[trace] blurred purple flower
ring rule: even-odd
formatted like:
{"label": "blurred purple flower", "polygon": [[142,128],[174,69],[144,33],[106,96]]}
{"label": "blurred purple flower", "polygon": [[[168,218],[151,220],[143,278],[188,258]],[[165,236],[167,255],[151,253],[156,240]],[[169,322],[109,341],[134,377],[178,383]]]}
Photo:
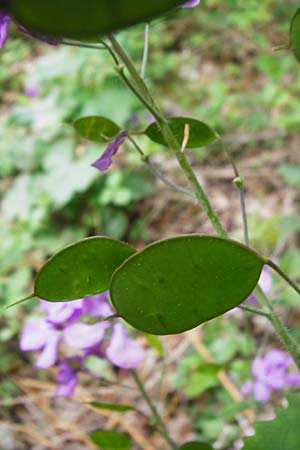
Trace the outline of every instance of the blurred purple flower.
{"label": "blurred purple flower", "polygon": [[80,369],[81,365],[81,357],[68,358],[70,359],[63,358],[60,363],[58,367],[57,378],[57,384],[56,395],[66,397],[72,396],[74,392],[77,385],[78,379],[78,373]]}
{"label": "blurred purple flower", "polygon": [[1,49],[4,45],[7,39],[8,35],[8,28],[11,20],[8,14],[2,11],[0,11],[0,47]]}
{"label": "blurred purple flower", "polygon": [[182,6],[181,4],[181,8],[192,8],[198,6],[200,4],[200,0],[192,0],[185,2]]}
{"label": "blurred purple flower", "polygon": [[92,165],[94,167],[101,171],[104,171],[108,169],[112,163],[112,158],[117,152],[125,140],[127,136],[126,131],[121,131],[120,133],[115,140],[109,143],[101,157],[95,161]]}
{"label": "blurred purple flower", "polygon": [[20,349],[23,351],[35,351],[42,350],[35,364],[37,368],[46,369],[56,363],[58,352],[58,346],[60,338],[59,334],[55,328],[44,319],[31,319],[26,322],[21,334],[20,343]]}
{"label": "blurred purple flower", "polygon": [[120,368],[127,369],[131,369],[136,367],[143,361],[144,357],[144,351],[137,342],[130,338],[126,329],[120,323],[116,323],[113,327],[112,335],[110,341],[110,343],[106,351],[106,355],[109,360],[116,366]]}
{"label": "blurred purple flower", "polygon": [[[25,324],[21,334],[20,347],[21,351],[41,351],[35,365],[39,368],[48,368],[53,365],[59,360],[58,353],[59,342],[62,341],[68,348],[79,350],[81,354],[70,358],[64,358],[59,361],[58,366],[57,380],[58,384],[57,395],[64,396],[72,395],[76,386],[79,371],[83,370],[83,361],[91,354],[102,358],[105,353],[105,349],[102,345],[106,338],[106,331],[111,328],[110,322],[101,320],[115,313],[108,301],[108,292],[70,302],[48,302],[41,300],[40,305],[43,312],[47,314],[45,318],[29,319]],[[121,323],[115,323],[112,328],[111,336],[106,350],[106,355],[110,362],[116,366],[125,369],[134,368],[143,360],[144,352],[138,343],[130,339],[126,330]]]}
{"label": "blurred purple flower", "polygon": [[27,85],[29,86],[25,86],[24,90],[24,94],[29,97],[33,98],[39,95],[39,87],[37,86],[31,85]]}
{"label": "blurred purple flower", "polygon": [[270,399],[273,391],[277,391],[297,385],[300,385],[300,373],[289,371],[293,365],[292,358],[283,351],[279,349],[272,349],[263,357],[259,357],[255,358],[252,364],[252,373],[254,380],[250,381],[243,385],[242,392],[244,396],[249,396],[252,392],[255,399],[260,402],[267,403]]}

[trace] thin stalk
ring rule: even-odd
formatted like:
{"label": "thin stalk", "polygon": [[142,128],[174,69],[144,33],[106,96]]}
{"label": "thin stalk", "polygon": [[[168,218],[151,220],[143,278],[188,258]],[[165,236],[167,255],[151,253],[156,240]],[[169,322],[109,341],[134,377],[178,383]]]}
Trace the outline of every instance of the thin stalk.
{"label": "thin stalk", "polygon": [[7,305],[4,309],[8,309],[15,306],[23,303],[27,301],[36,297],[35,293],[31,294],[11,304]]}
{"label": "thin stalk", "polygon": [[160,433],[168,443],[169,444],[171,449],[174,450],[178,450],[177,446],[174,442],[169,435],[168,431],[160,415],[145,388],[136,371],[131,369],[131,373],[136,384],[141,393],[141,394],[148,406],[152,413],[157,425],[158,429]]}
{"label": "thin stalk", "polygon": [[286,327],[277,314],[272,304],[259,285],[258,285],[255,291],[259,299],[261,304],[269,311],[270,315],[269,319],[283,343],[292,357],[296,365],[300,370],[300,347],[296,341],[291,335]]}
{"label": "thin stalk", "polygon": [[96,50],[106,50],[107,48],[103,45],[97,45],[81,43],[73,42],[65,40],[63,40],[62,39],[61,44],[68,46],[79,48],[84,48]]}
{"label": "thin stalk", "polygon": [[238,308],[245,311],[250,312],[257,315],[263,316],[269,319],[270,319],[270,313],[266,311],[246,305],[240,305]]}
{"label": "thin stalk", "polygon": [[292,280],[289,277],[284,271],[272,261],[271,260],[267,260],[266,263],[268,265],[280,275],[300,296],[300,287]]}
{"label": "thin stalk", "polygon": [[141,156],[142,161],[144,162],[153,175],[159,179],[165,184],[174,190],[189,196],[193,198],[195,198],[195,196],[193,192],[181,186],[166,178],[153,164],[148,156],[146,156],[142,149],[139,146],[135,140],[130,135],[126,135]]}
{"label": "thin stalk", "polygon": [[[124,73],[124,70],[118,70],[121,77],[127,85],[141,101],[149,111],[153,114],[161,128],[163,136],[168,146],[173,152],[178,162],[190,183],[196,196],[214,227],[218,235],[227,239],[228,235],[202,187],[194,172],[184,154],[181,150],[180,144],[169,126],[167,118],[164,117],[155,104],[144,82],[141,78],[129,56],[127,54],[116,40],[113,35],[108,35],[110,41],[114,50],[130,73],[134,81],[134,86],[128,79]],[[263,306],[267,308],[270,313],[270,319],[275,329],[300,370],[300,348],[277,315],[268,299],[259,287],[256,290]],[[288,281],[287,276],[283,277]]]}
{"label": "thin stalk", "polygon": [[149,35],[150,27],[149,23],[147,23],[145,24],[144,35],[144,47],[142,61],[140,73],[141,78],[144,79],[145,77],[147,64],[148,60],[149,50]]}

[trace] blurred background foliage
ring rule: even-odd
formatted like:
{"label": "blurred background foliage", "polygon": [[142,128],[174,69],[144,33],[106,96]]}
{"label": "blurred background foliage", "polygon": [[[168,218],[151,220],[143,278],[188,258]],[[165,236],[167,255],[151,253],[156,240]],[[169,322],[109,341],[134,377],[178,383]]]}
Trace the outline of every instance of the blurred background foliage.
{"label": "blurred background foliage", "polygon": [[[0,221],[0,308],[29,293],[35,271],[50,254],[73,241],[92,234],[104,234],[135,243],[151,240],[151,234],[147,227],[147,215],[141,214],[139,206],[154,192],[153,180],[131,147],[116,156],[113,168],[103,175],[89,165],[103,152],[103,145],[80,141],[69,123],[83,115],[105,115],[124,127],[130,124],[143,129],[151,120],[138,103],[120,82],[114,72],[110,56],[101,51],[48,46],[21,35],[12,29],[10,38],[0,57],[0,194],[1,198]],[[169,14],[166,21],[158,20],[151,25],[149,60],[147,70],[147,80],[166,113],[194,116],[214,127],[233,147],[240,158],[258,149],[261,142],[268,142],[267,157],[275,150],[294,142],[299,131],[299,67],[288,52],[272,52],[273,46],[287,43],[290,18],[299,4],[298,0],[279,1],[275,0],[202,0],[200,8]],[[244,381],[249,373],[247,358],[255,352],[255,340],[241,336],[236,340],[237,325],[226,318],[205,326],[207,345],[224,357],[216,362],[229,368]],[[208,365],[194,352],[181,361],[173,387],[184,389],[188,400],[218,386],[216,374],[219,366]],[[300,221],[296,213],[288,217],[274,216],[258,224],[257,216],[250,214],[250,229],[255,246],[266,251],[275,247],[283,234],[294,235],[300,231]],[[0,313],[0,373],[5,374],[12,366],[17,354],[17,336],[25,313],[32,308],[31,304]],[[194,426],[212,442],[236,412],[230,409],[230,400],[222,390],[216,392],[216,403],[207,409],[203,420],[195,413]],[[300,186],[300,160],[284,158],[275,169],[283,182],[296,192]],[[143,49],[143,28],[139,26],[120,34],[120,38],[139,65]],[[293,277],[299,278],[300,251],[295,248],[282,252],[282,265]],[[208,156],[213,157],[215,164],[222,164],[222,158],[216,145],[208,149],[195,150],[192,154],[196,162],[205,164]],[[274,300],[280,304],[299,305],[298,300],[288,288],[284,291],[275,288]],[[141,144],[148,155],[162,150],[141,137]],[[11,386],[4,377],[0,390],[11,396]],[[226,439],[230,442],[238,433],[233,423]],[[223,411],[220,418],[215,419],[216,404]]]}

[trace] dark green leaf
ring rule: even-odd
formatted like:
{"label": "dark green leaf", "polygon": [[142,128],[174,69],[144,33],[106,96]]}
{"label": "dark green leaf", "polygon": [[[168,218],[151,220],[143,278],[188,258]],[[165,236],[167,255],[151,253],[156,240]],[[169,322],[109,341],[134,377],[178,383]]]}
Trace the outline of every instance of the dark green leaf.
{"label": "dark green leaf", "polygon": [[100,142],[108,142],[113,139],[119,134],[120,130],[119,126],[109,119],[103,117],[97,116],[87,116],[89,117],[78,118],[74,123],[74,127],[79,135],[83,138],[91,141]]}
{"label": "dark green leaf", "polygon": [[255,425],[256,434],[253,436],[245,438],[243,450],[298,450],[300,445],[300,436],[299,432],[300,416],[300,395],[291,395],[288,397],[289,405],[287,409],[278,409],[276,412],[276,417],[273,421],[257,422]]}
{"label": "dark green leaf", "polygon": [[135,253],[135,249],[119,241],[104,237],[92,237],[78,242],[67,247],[52,257],[42,268],[38,274],[34,288],[36,296],[49,301],[65,301],[77,299],[97,294],[108,289],[109,285],[109,281],[114,271],[129,257]]}
{"label": "dark green leaf", "polygon": [[114,273],[110,287],[111,299],[119,315],[136,328],[152,334],[170,334],[179,333],[193,328],[206,321],[216,317],[241,304],[253,290],[257,283],[264,262],[263,258],[245,246],[233,241],[210,236],[191,235],[177,237],[154,243],[130,258]]}
{"label": "dark green leaf", "polygon": [[[217,135],[209,126],[202,122],[191,118],[181,117],[171,117],[167,120],[171,129],[177,138],[180,144],[183,142],[185,134],[185,128],[187,124],[189,127],[189,137],[188,142],[185,148],[196,148],[208,145],[217,139]],[[162,145],[167,146],[162,134],[160,127],[157,122],[153,122],[145,131],[145,134],[153,141]]]}
{"label": "dark green leaf", "polygon": [[90,434],[90,438],[94,444],[95,444],[102,450],[130,450],[132,447],[132,442],[130,436],[127,434],[113,431],[98,430]]}
{"label": "dark green leaf", "polygon": [[212,448],[209,444],[193,441],[185,444],[182,446],[181,446],[179,450],[213,450],[213,446]]}
{"label": "dark green leaf", "polygon": [[154,0],[143,2],[139,0],[114,0],[112,8],[111,0],[89,0],[88,6],[81,0],[53,0],[49,1],[33,0],[19,1],[21,0],[10,0],[5,3],[5,7],[8,7],[10,12],[18,21],[22,25],[26,28],[36,33],[46,36],[81,38],[94,37],[95,35],[104,34],[118,30],[140,22],[146,22],[153,18],[170,10],[181,4],[181,0]]}
{"label": "dark green leaf", "polygon": [[123,412],[131,411],[135,410],[135,408],[131,406],[127,405],[119,404],[106,403],[100,402],[91,402],[90,405],[98,409],[108,410],[112,411]]}
{"label": "dark green leaf", "polygon": [[296,58],[299,63],[300,63],[300,8],[299,8],[294,15],[292,21],[291,20],[290,33],[290,47]]}

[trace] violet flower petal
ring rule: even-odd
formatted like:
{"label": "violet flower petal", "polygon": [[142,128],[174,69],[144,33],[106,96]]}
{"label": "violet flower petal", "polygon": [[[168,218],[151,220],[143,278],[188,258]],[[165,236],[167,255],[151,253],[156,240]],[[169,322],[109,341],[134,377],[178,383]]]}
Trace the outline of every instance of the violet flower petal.
{"label": "violet flower petal", "polygon": [[106,355],[110,362],[116,366],[125,369],[129,369],[137,367],[144,359],[144,351],[139,343],[130,338],[126,330],[122,324],[118,323],[114,325],[110,343],[106,351]]}
{"label": "violet flower petal", "polygon": [[105,318],[110,316],[114,314],[115,312],[111,306],[108,301],[108,295],[107,291],[102,293],[94,296],[91,296],[82,300],[82,309],[84,314],[94,317],[98,317]]}
{"label": "violet flower petal", "polygon": [[58,354],[58,346],[60,339],[60,335],[56,332],[51,332],[53,333],[49,333],[47,337],[47,341],[41,353],[36,361],[35,366],[40,369],[46,369],[54,365],[57,360]]}
{"label": "violet flower petal", "polygon": [[106,330],[109,325],[105,321],[100,323],[92,324],[81,323],[77,323],[71,324],[65,327],[63,331],[63,338],[66,345],[80,349],[87,349],[94,346],[98,344],[103,340],[104,336]]}
{"label": "violet flower petal", "polygon": [[67,359],[63,359],[60,363],[58,367],[57,378],[57,383],[58,383],[56,391],[56,396],[60,396],[67,397],[72,396],[75,390],[77,384],[78,378],[78,370],[70,365]]}
{"label": "violet flower petal", "polygon": [[258,380],[264,381],[266,377],[267,373],[267,366],[268,366],[265,361],[262,357],[258,357],[256,358],[255,358],[252,364],[252,373],[254,377]]}
{"label": "violet flower petal", "polygon": [[286,385],[290,387],[292,387],[298,385],[300,386],[300,373],[288,373],[286,376]]}
{"label": "violet flower petal", "polygon": [[4,45],[7,39],[8,35],[8,31],[9,25],[11,20],[9,15],[6,13],[2,11],[0,11],[0,47],[1,49]]}
{"label": "violet flower petal", "polygon": [[254,398],[258,401],[265,403],[269,402],[271,397],[271,393],[270,389],[261,382],[255,382],[253,388]]}
{"label": "violet flower petal", "polygon": [[250,381],[247,381],[241,388],[241,392],[243,396],[247,397],[252,393],[254,385],[254,383]]}
{"label": "violet flower petal", "polygon": [[122,131],[117,137],[115,140],[109,143],[101,157],[95,161],[92,165],[94,167],[101,171],[104,171],[108,169],[112,163],[112,158],[117,152],[122,144],[125,140],[127,135],[125,131]]}
{"label": "violet flower petal", "polygon": [[190,0],[186,2],[179,7],[183,8],[192,8],[198,6],[200,4],[200,0]]}
{"label": "violet flower petal", "polygon": [[292,358],[288,356],[287,356],[285,352],[279,349],[272,349],[265,355],[265,359],[266,363],[270,365],[273,369],[285,369],[289,367],[293,362]]}
{"label": "violet flower petal", "polygon": [[70,302],[50,302],[42,300],[40,301],[40,305],[43,311],[47,313],[48,315],[46,320],[53,324],[61,324],[65,322],[77,319],[82,313],[82,307],[83,303],[82,299],[81,299]]}

